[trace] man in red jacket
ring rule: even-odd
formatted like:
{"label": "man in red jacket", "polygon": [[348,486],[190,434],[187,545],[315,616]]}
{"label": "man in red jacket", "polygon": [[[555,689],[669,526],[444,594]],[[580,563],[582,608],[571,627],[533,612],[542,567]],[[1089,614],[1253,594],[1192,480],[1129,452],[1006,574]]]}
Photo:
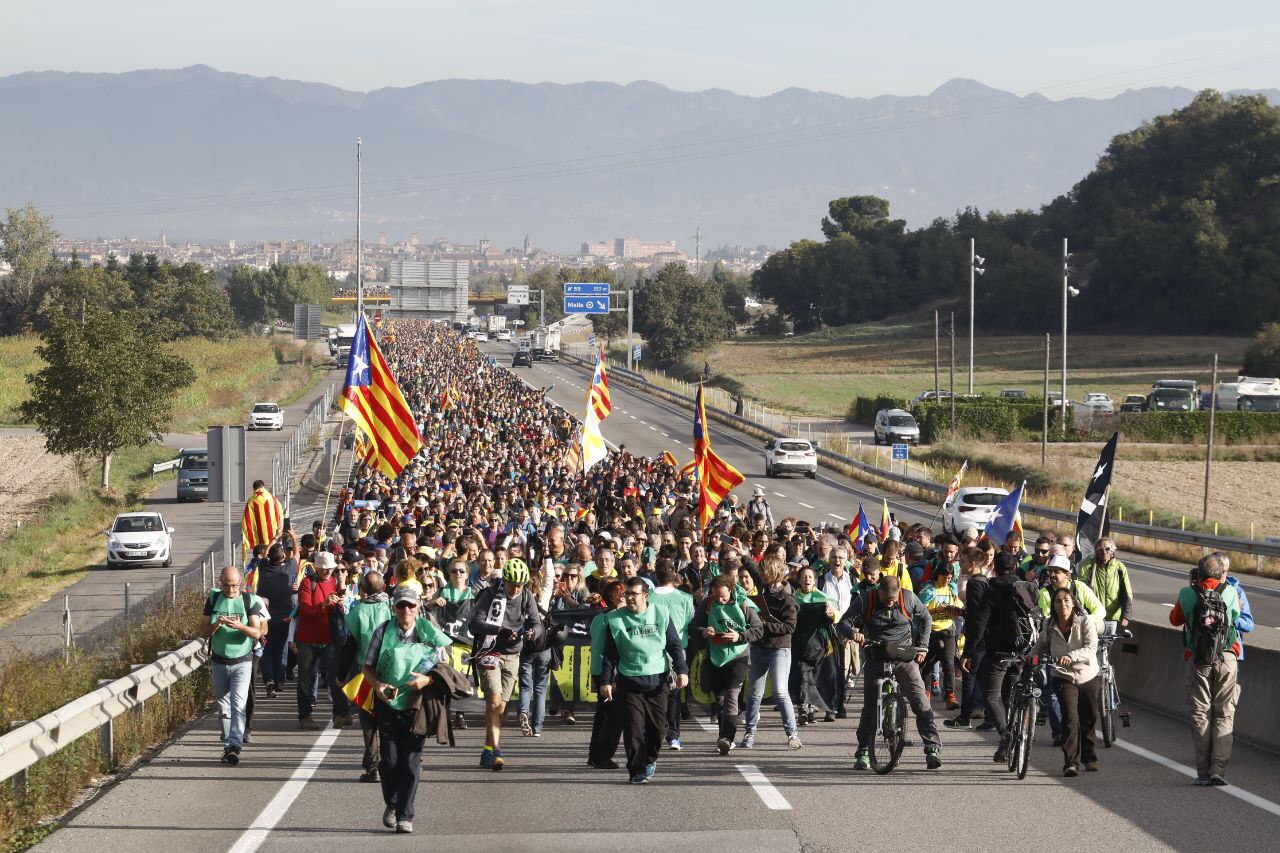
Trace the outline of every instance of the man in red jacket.
{"label": "man in red jacket", "polygon": [[336,560],[331,553],[321,552],[315,556],[315,574],[304,577],[299,585],[295,638],[298,667],[297,692],[299,727],[303,730],[316,730],[321,727],[312,719],[319,674],[323,672],[333,704],[333,723],[335,728],[343,728],[352,721],[348,701],[341,689],[336,668],[338,650],[331,631],[331,616],[341,619],[343,592],[339,589],[335,575]]}

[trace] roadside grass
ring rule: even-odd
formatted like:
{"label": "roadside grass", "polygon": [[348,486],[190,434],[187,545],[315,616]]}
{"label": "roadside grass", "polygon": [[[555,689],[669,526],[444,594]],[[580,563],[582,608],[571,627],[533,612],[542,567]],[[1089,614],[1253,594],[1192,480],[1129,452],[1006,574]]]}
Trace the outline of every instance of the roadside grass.
{"label": "roadside grass", "polygon": [[[157,696],[135,713],[127,713],[115,718],[113,754],[109,759],[101,754],[96,730],[29,768],[24,792],[9,784],[0,785],[0,853],[16,853],[39,842],[57,828],[56,818],[76,802],[84,788],[108,773],[126,766],[147,750],[169,738],[204,708],[212,696],[207,667],[175,683],[166,696]],[[128,673],[131,663],[154,660],[160,652],[174,649],[197,636],[204,591],[197,588],[180,593],[176,607],[167,602],[151,611],[145,620],[124,634],[114,648],[97,653],[75,652],[68,660],[59,654],[12,658],[0,663],[0,731],[7,731],[12,721],[34,720],[94,690],[99,679],[116,679]]]}
{"label": "roadside grass", "polygon": [[[789,338],[740,337],[726,341],[691,360],[710,363],[713,375],[736,381],[747,394],[770,406],[812,416],[842,418],[855,395],[888,394],[910,398],[934,386],[933,319],[914,321],[898,321],[833,328]],[[1235,366],[1241,363],[1249,338],[1098,335],[1072,334],[1068,346],[1068,397],[1079,400],[1088,391],[1108,392],[1118,403],[1127,393],[1145,393],[1156,378],[1191,378],[1208,385],[1213,353],[1220,354],[1220,377],[1234,377]],[[1005,388],[1020,388],[1037,397],[1043,385],[1044,338],[1030,335],[994,336],[980,334],[975,341],[975,392],[996,393]],[[967,392],[967,339],[956,335],[956,392]],[[1061,340],[1055,336],[1051,353],[1050,390],[1061,390]],[[940,383],[943,389],[949,388],[949,339],[942,337]]]}

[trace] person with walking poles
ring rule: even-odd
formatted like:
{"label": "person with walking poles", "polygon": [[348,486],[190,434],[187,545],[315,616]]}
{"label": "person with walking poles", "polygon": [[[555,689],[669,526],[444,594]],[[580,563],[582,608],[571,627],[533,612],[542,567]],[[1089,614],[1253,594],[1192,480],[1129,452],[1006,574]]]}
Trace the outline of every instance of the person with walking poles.
{"label": "person with walking poles", "polygon": [[252,688],[252,662],[255,645],[266,632],[261,605],[253,594],[242,590],[242,574],[235,566],[222,569],[218,591],[212,591],[205,604],[204,614],[208,621],[202,627],[202,636],[209,638],[212,681],[221,724],[222,762],[234,766],[238,764],[243,742],[249,693]]}
{"label": "person with walking poles", "polygon": [[415,693],[430,685],[435,677],[430,671],[440,659],[440,650],[452,642],[427,620],[418,618],[421,604],[418,591],[410,586],[396,589],[393,599],[393,619],[377,626],[370,638],[361,671],[373,690],[380,751],[379,766],[384,804],[383,825],[400,833],[413,833],[414,802],[420,774],[421,752],[425,736],[413,733],[414,713],[410,707]]}
{"label": "person with walking poles", "polygon": [[1242,648],[1237,626],[1241,608],[1236,588],[1226,582],[1227,563],[1219,553],[1210,553],[1200,560],[1189,585],[1181,589],[1169,617],[1172,625],[1183,628],[1184,658],[1188,664],[1187,684],[1197,776],[1194,784],[1202,786],[1226,786],[1225,771],[1231,755],[1234,716],[1239,696],[1238,663]]}
{"label": "person with walking poles", "polygon": [[[615,713],[621,726],[630,783],[646,785],[653,777],[665,734],[669,688],[681,689],[688,684],[688,669],[680,637],[667,608],[650,606],[648,584],[637,576],[626,581],[623,608],[595,618],[605,618],[603,661],[598,692],[603,703],[617,702]],[[674,684],[670,684],[672,670],[675,674]]]}

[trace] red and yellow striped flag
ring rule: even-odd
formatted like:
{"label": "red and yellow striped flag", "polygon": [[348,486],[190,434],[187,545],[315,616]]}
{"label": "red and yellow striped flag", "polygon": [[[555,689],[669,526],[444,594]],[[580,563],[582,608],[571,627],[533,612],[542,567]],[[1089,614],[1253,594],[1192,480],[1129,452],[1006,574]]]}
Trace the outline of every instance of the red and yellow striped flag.
{"label": "red and yellow striped flag", "polygon": [[598,421],[603,422],[611,412],[612,408],[606,371],[602,354],[599,353],[592,382],[589,392],[589,407],[594,411]]}
{"label": "red and yellow striped flag", "polygon": [[350,353],[345,385],[338,401],[340,407],[370,439],[376,457],[372,462],[378,470],[390,477],[397,477],[423,445],[417,425],[384,357],[362,316],[358,322]]}
{"label": "red and yellow striped flag", "polygon": [[712,450],[703,397],[703,385],[699,383],[695,403],[694,434],[694,457],[700,493],[698,516],[700,525],[705,528],[715,513],[716,508],[735,487],[744,481],[743,475],[730,464],[722,459]]}
{"label": "red and yellow striped flag", "polygon": [[245,506],[242,522],[243,539],[247,550],[259,545],[270,545],[280,533],[283,521],[283,510],[281,504],[265,486],[256,490]]}
{"label": "red and yellow striped flag", "polygon": [[373,713],[375,699],[372,686],[364,677],[362,673],[357,673],[354,677],[343,685],[342,691],[353,704],[369,713]]}
{"label": "red and yellow striped flag", "polygon": [[660,461],[674,468],[678,468],[679,466],[678,460],[668,451],[663,451],[660,457]]}

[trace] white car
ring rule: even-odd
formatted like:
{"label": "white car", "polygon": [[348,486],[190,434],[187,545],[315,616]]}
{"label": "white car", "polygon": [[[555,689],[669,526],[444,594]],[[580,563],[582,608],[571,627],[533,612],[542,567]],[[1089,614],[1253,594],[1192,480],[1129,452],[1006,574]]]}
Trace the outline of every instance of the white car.
{"label": "white car", "polygon": [[1084,408],[1094,412],[1110,414],[1114,413],[1115,409],[1113,401],[1107,394],[1099,392],[1090,392],[1085,394],[1081,404]]}
{"label": "white car", "polygon": [[153,566],[170,567],[172,563],[172,534],[175,529],[166,525],[160,513],[143,511],[118,514],[109,530],[103,531],[107,537],[107,549],[106,564],[109,569],[125,566]]}
{"label": "white car", "polygon": [[816,479],[817,469],[816,449],[809,440],[797,438],[778,438],[770,440],[764,447],[766,477],[775,477],[787,472],[802,473],[811,479]]}
{"label": "white car", "polygon": [[279,431],[284,427],[284,412],[278,404],[271,402],[261,402],[254,405],[249,415],[247,429],[252,430],[271,429]]}
{"label": "white car", "polygon": [[1006,489],[992,487],[977,486],[961,488],[943,515],[943,532],[959,535],[965,528],[974,528],[980,533],[984,530],[1000,500],[1009,494]]}
{"label": "white car", "polygon": [[510,342],[512,339],[512,334],[510,330],[503,329],[496,332],[496,340],[500,342]]}

